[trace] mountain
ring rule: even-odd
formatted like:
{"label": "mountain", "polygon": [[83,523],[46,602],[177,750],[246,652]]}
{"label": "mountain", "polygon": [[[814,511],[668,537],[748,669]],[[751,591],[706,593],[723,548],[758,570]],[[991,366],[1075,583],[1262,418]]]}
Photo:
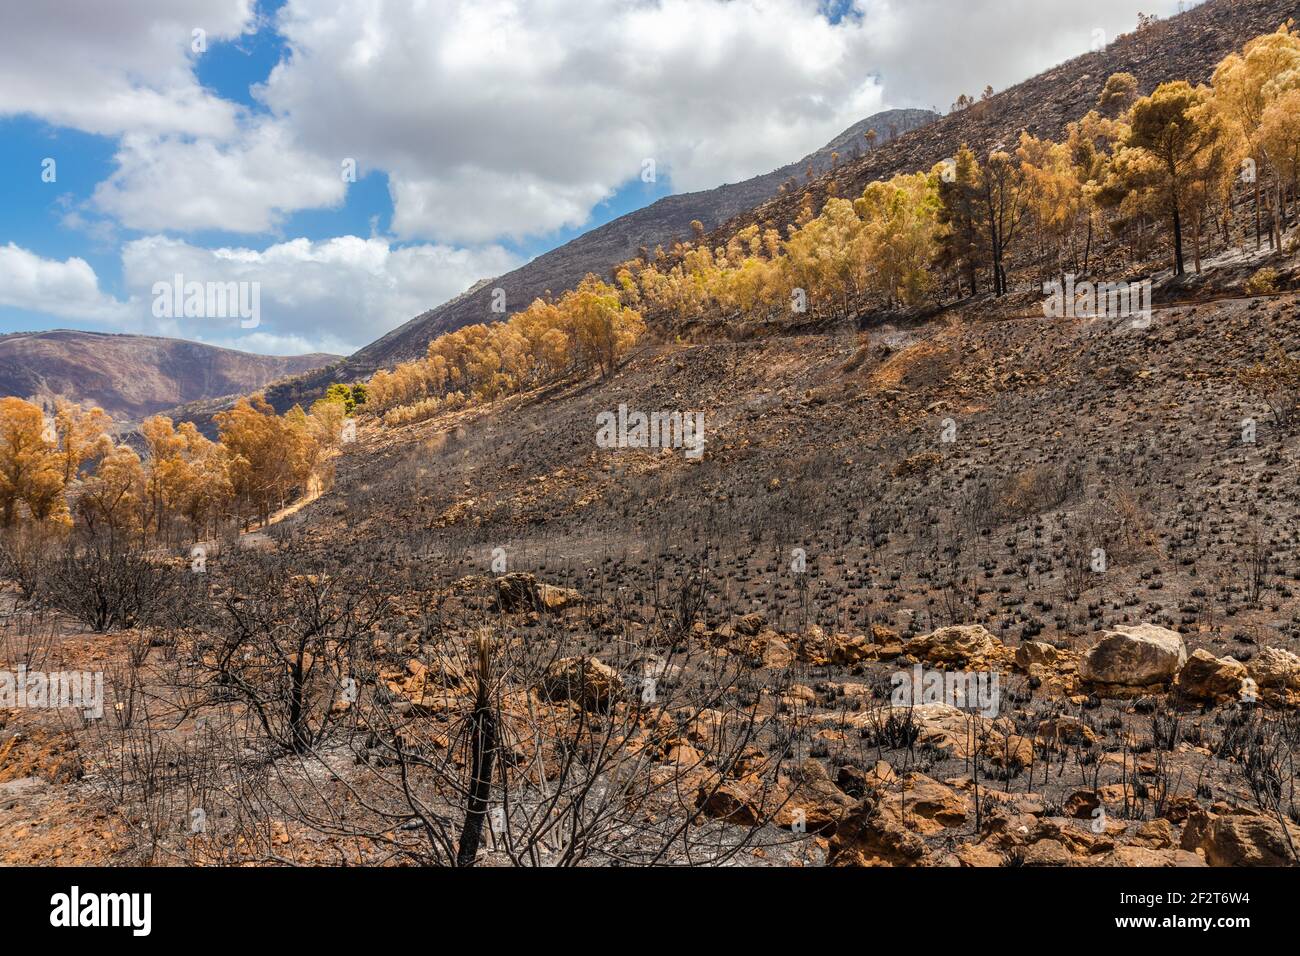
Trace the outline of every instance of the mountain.
{"label": "mountain", "polygon": [[1022,130],[1039,137],[1060,139],[1067,125],[1093,109],[1108,77],[1121,71],[1135,75],[1143,96],[1165,81],[1185,79],[1195,84],[1209,81],[1217,61],[1255,36],[1273,31],[1290,17],[1300,19],[1300,4],[1293,0],[1212,0],[1183,13],[1120,36],[1105,48],[1078,56],[963,110],[953,112],[857,158],[851,159],[819,178],[749,208],[721,225],[710,238],[726,237],[753,222],[779,227],[794,221],[805,202],[820,210],[829,192],[841,196],[858,195],[868,183],[902,173],[928,170],[966,144],[978,154],[1000,146],[1013,149]]}
{"label": "mountain", "polygon": [[804,178],[810,165],[817,175],[831,170],[837,151],[841,163],[866,153],[864,133],[876,130],[875,150],[897,137],[935,121],[939,116],[930,110],[896,109],[875,114],[853,125],[815,152],[766,174],[712,189],[669,196],[596,228],[502,276],[481,281],[461,295],[419,315],[354,354],[330,376],[314,375],[295,385],[294,393],[273,395],[274,404],[287,407],[300,396],[320,390],[329,381],[356,379],[422,354],[429,341],[441,333],[497,317],[490,310],[493,288],[505,288],[510,311],[523,307],[548,291],[558,293],[574,286],[588,273],[606,275],[611,267],[635,255],[639,247],[653,248],[692,236],[691,222],[698,219],[707,231],[777,194],[783,183]]}
{"label": "mountain", "polygon": [[119,420],[136,420],[187,402],[255,391],[278,379],[319,368],[340,358],[322,353],[294,356],[264,356],[183,340],[149,336],[54,330],[0,336],[0,394],[49,400],[59,396],[94,403]]}

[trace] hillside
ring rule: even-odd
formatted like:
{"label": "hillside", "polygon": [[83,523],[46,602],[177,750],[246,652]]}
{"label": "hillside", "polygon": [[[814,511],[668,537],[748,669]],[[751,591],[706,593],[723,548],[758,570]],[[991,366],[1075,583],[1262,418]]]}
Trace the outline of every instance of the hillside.
{"label": "hillside", "polygon": [[316,369],[338,359],[333,355],[264,356],[177,339],[147,336],[56,330],[0,336],[0,394],[46,400],[61,397],[97,404],[117,420],[133,421],[187,402],[255,391],[278,379]]}
{"label": "hillside", "polygon": [[692,236],[691,221],[698,220],[709,230],[776,195],[781,186],[793,180],[803,181],[810,166],[819,174],[831,169],[836,151],[841,164],[864,151],[866,131],[876,130],[876,150],[895,138],[934,121],[938,116],[928,110],[898,109],[875,114],[851,126],[815,152],[761,176],[707,190],[669,196],[596,228],[502,276],[484,280],[465,293],[414,318],[358,351],[336,370],[295,383],[291,390],[278,390],[270,396],[277,407],[287,407],[300,397],[318,391],[330,382],[358,378],[419,355],[431,339],[444,332],[497,317],[490,310],[493,287],[507,290],[507,309],[512,312],[549,291],[557,294],[576,285],[587,273],[606,275],[611,267],[635,255],[639,247],[653,248]]}
{"label": "hillside", "polygon": [[[1059,136],[1067,124],[1092,109],[1107,78],[1115,72],[1132,72],[1144,93],[1174,78],[1207,81],[1216,61],[1255,35],[1273,30],[1289,17],[1300,17],[1297,0],[1213,0],[1184,13],[1118,38],[1102,50],[1081,55],[964,110],[925,123],[930,111],[896,111],[867,119],[817,152],[815,166],[826,171],[809,183],[803,179],[807,158],[752,181],[703,193],[668,198],[597,229],[497,280],[485,281],[467,293],[404,324],[325,373],[305,376],[273,390],[267,395],[279,410],[319,395],[330,382],[362,378],[418,354],[436,334],[491,317],[488,304],[493,286],[508,289],[508,306],[518,308],[548,289],[556,293],[574,284],[587,271],[601,273],[635,253],[637,247],[689,236],[689,220],[698,217],[718,243],[752,222],[782,227],[792,222],[806,203],[819,210],[830,190],[840,196],[856,195],[871,181],[931,167],[966,143],[978,151],[1014,141],[1022,129],[1040,136]],[[830,152],[868,127],[881,128],[893,114],[906,121],[895,124],[898,136],[855,158],[851,150],[844,151],[836,169],[828,169]],[[778,187],[793,177],[795,186],[778,196]]]}
{"label": "hillside", "polygon": [[[1039,261],[1008,256],[1001,291],[859,309],[846,272],[807,270],[843,307],[808,316],[793,304],[790,264],[929,262],[944,235],[929,220],[873,247],[860,240],[897,221],[873,208],[874,188],[857,204],[834,202],[750,270],[771,269],[774,320],[717,296],[688,299],[689,335],[663,310],[640,314],[588,289],[502,325],[444,339],[425,359],[369,381],[365,403],[322,402],[308,415],[232,414],[217,445],[141,462],[126,454],[57,495],[57,449],[30,440],[12,459],[46,480],[20,500],[33,520],[1,539],[0,662],[108,674],[95,721],[26,705],[0,712],[1,865],[525,867],[631,866],[996,868],[1297,867],[1300,850],[1300,222],[1283,222],[1269,247],[1245,228],[1224,229],[1186,275],[1126,258],[1149,298],[1120,298],[1101,270],[1044,303]],[[985,149],[1025,127],[1047,136],[1088,109],[1109,72],[1131,70],[1146,90],[1172,75],[1204,79],[1214,62],[1289,11],[1274,0],[1215,0],[825,171],[819,179],[717,225],[717,238],[744,223],[785,224],[803,204],[930,161],[963,141]],[[277,404],[305,398],[324,381],[417,353],[435,327],[474,307],[481,289],[420,318],[344,362],[272,387]],[[563,278],[574,257],[611,254],[632,235],[626,223],[535,274]],[[933,209],[936,177],[916,176],[911,208]],[[1088,237],[1115,224],[1108,209],[1082,206]],[[670,204],[637,228],[664,228],[686,212]],[[222,396],[183,406],[208,422]],[[1290,50],[1300,65],[1300,33],[1266,38]],[[1200,203],[1231,205],[1230,187]],[[1150,103],[1129,111],[1140,130]],[[933,903],[912,877],[906,892]]]}
{"label": "hillside", "polygon": [[963,110],[953,112],[827,174],[730,219],[715,231],[714,238],[725,237],[753,222],[779,226],[792,222],[805,202],[819,210],[832,186],[836,196],[858,195],[869,182],[898,174],[930,169],[966,143],[979,155],[997,146],[1012,146],[1022,130],[1039,137],[1059,138],[1068,124],[1093,109],[1108,77],[1122,71],[1136,76],[1141,94],[1149,93],[1162,82],[1185,79],[1195,83],[1208,82],[1216,62],[1254,36],[1272,31],[1289,18],[1300,18],[1300,4],[1293,0],[1212,0],[1177,16],[1121,36],[1101,50],[1081,55]]}

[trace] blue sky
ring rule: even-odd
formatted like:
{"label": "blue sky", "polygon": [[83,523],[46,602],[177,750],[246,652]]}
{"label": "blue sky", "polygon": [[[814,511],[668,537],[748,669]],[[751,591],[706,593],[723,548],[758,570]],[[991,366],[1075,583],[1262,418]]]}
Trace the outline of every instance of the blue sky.
{"label": "blue sky", "polygon": [[[986,3],[946,0],[606,0],[458,0],[351,3],[346,0],[138,0],[121,5],[92,0],[51,0],[0,21],[0,332],[62,327],[171,335],[264,352],[351,351],[481,279],[497,276],[583,232],[677,190],[696,190],[764,173],[810,152],[853,123],[885,107],[942,105],[989,82],[1002,87],[1086,49],[1094,30],[1130,30],[1139,8],[1173,9],[1175,1],[1102,0],[1085,14],[1063,0],[1002,0],[991,18]],[[256,283],[261,291],[261,317],[252,329],[219,317],[188,319],[157,314],[153,289],[180,272],[186,281]],[[653,159],[659,176],[647,184],[640,175],[645,159]],[[56,161],[56,181],[41,181],[46,158]],[[346,162],[356,162],[355,183],[339,175]]]}
{"label": "blue sky", "polygon": [[[0,119],[0,208],[5,209],[2,243],[12,242],[45,258],[63,260],[76,256],[91,264],[104,290],[118,299],[125,296],[119,243],[146,234],[97,217],[91,220],[101,229],[70,227],[65,217],[87,209],[96,186],[113,172],[116,138],[58,126],[27,114]],[[341,235],[386,234],[390,230],[393,208],[386,171],[372,170],[350,183],[341,206],[292,212],[273,232],[237,233],[214,229],[186,230],[186,239],[201,246],[259,246],[294,237],[322,240]],[[253,92],[289,52],[273,21],[284,0],[258,4],[262,27],[255,32],[210,44],[203,55],[194,58],[194,74],[203,88],[256,114],[268,112]],[[521,239],[503,237],[499,243],[521,263],[602,224],[672,193],[670,175],[646,184],[639,177],[618,185],[610,197],[595,204],[583,225],[556,229]],[[0,332],[28,331],[51,327],[104,331],[103,322],[66,316],[51,324],[47,314],[0,304]],[[46,159],[55,159],[55,182],[42,181]],[[419,244],[419,240],[393,240],[394,249]]]}

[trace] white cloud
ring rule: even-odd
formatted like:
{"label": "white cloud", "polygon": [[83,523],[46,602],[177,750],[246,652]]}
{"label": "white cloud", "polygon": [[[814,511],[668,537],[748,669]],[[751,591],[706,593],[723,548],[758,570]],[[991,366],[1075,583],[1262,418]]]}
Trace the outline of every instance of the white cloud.
{"label": "white cloud", "polygon": [[[473,251],[432,244],[395,248],[382,239],[347,236],[316,242],[300,238],[258,250],[245,248],[205,249],[177,239],[154,235],[127,243],[123,251],[124,280],[132,300],[133,314],[140,330],[250,350],[288,353],[307,351],[350,353],[422,311],[461,292],[480,279],[508,271],[520,263],[510,254],[495,245]],[[201,318],[155,319],[152,314],[153,284],[172,281],[178,272],[188,282],[258,282],[260,298],[260,323],[254,330],[241,329],[239,318]]]}
{"label": "white cloud", "polygon": [[0,247],[0,305],[70,319],[110,322],[122,321],[129,314],[126,306],[100,290],[97,277],[92,267],[84,259],[73,257],[61,262],[39,256],[10,242],[7,246]]}
{"label": "white cloud", "polygon": [[102,0],[60,0],[56,2],[7,2],[0,25],[0,115],[30,114],[54,123],[94,133],[111,135],[130,131],[179,131],[197,135],[222,136],[232,133],[237,110],[233,105],[203,90],[192,73],[193,30],[205,30],[207,44],[237,37],[253,26],[253,0],[134,0],[130,3],[107,3]]}
{"label": "white cloud", "polygon": [[654,4],[599,0],[449,0],[442,4],[357,2],[342,8],[333,0],[288,0],[277,21],[294,53],[276,68],[259,94],[278,118],[292,125],[305,147],[325,156],[353,156],[389,172],[395,204],[394,229],[400,235],[465,243],[503,235],[535,234],[584,222],[593,205],[640,174],[643,159],[654,158],[678,189],[698,189],[768,171],[816,147],[881,104],[880,94],[868,74],[869,24],[827,22],[815,0],[667,0]]}
{"label": "white cloud", "polygon": [[332,164],[297,149],[287,129],[273,121],[259,120],[240,132],[236,141],[226,146],[211,140],[137,134],[125,136],[116,158],[119,168],[96,188],[92,202],[99,210],[114,216],[125,226],[144,231],[180,231],[216,229],[240,233],[265,233],[275,228],[286,211],[336,205],[344,199],[345,187],[339,162]]}
{"label": "white cloud", "polygon": [[1103,44],[1135,28],[1138,11],[1166,16],[1177,12],[1178,0],[1093,0],[1085,4],[1064,0],[859,0],[872,36],[865,62],[881,74],[885,92],[892,105],[947,110],[961,93],[979,95],[987,84],[999,91],[1091,50],[1096,30]]}

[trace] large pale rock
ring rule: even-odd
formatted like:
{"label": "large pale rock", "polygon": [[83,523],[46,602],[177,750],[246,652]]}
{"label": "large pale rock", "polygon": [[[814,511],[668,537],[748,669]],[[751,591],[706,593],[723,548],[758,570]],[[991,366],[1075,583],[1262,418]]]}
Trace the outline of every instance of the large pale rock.
{"label": "large pale rock", "polygon": [[1253,812],[1242,812],[1218,815],[1201,810],[1192,814],[1185,826],[1181,842],[1181,849],[1200,852],[1209,866],[1294,866],[1297,862],[1295,852],[1300,851],[1300,828],[1288,822],[1286,834],[1277,818]]}
{"label": "large pale rock", "polygon": [[1178,674],[1174,684],[1177,692],[1186,699],[1208,703],[1219,703],[1239,699],[1243,683],[1247,678],[1247,667],[1230,656],[1218,658],[1204,649],[1197,649],[1190,656]]}
{"label": "large pale rock", "polygon": [[575,590],[538,582],[534,575],[526,572],[515,572],[495,578],[498,608],[507,613],[519,611],[559,611],[582,603],[584,599],[580,593]]}
{"label": "large pale rock", "polygon": [[558,660],[550,665],[538,689],[548,699],[554,701],[573,701],[588,710],[603,711],[608,709],[616,695],[622,692],[624,685],[622,677],[615,669],[593,657],[571,657]]}
{"label": "large pale rock", "polygon": [[1082,661],[1080,672],[1084,679],[1096,683],[1130,686],[1143,686],[1170,682],[1187,660],[1186,646],[1177,632],[1149,624],[1135,626],[1121,625],[1106,633],[1102,640],[1088,651]]}
{"label": "large pale rock", "polygon": [[980,624],[942,627],[928,634],[911,639],[904,644],[904,652],[918,659],[934,664],[949,664],[961,666],[982,661],[989,656],[1001,643]]}
{"label": "large pale rock", "polygon": [[1265,647],[1246,665],[1248,675],[1255,683],[1257,692],[1266,702],[1277,705],[1294,705],[1300,702],[1300,657],[1281,648]]}

